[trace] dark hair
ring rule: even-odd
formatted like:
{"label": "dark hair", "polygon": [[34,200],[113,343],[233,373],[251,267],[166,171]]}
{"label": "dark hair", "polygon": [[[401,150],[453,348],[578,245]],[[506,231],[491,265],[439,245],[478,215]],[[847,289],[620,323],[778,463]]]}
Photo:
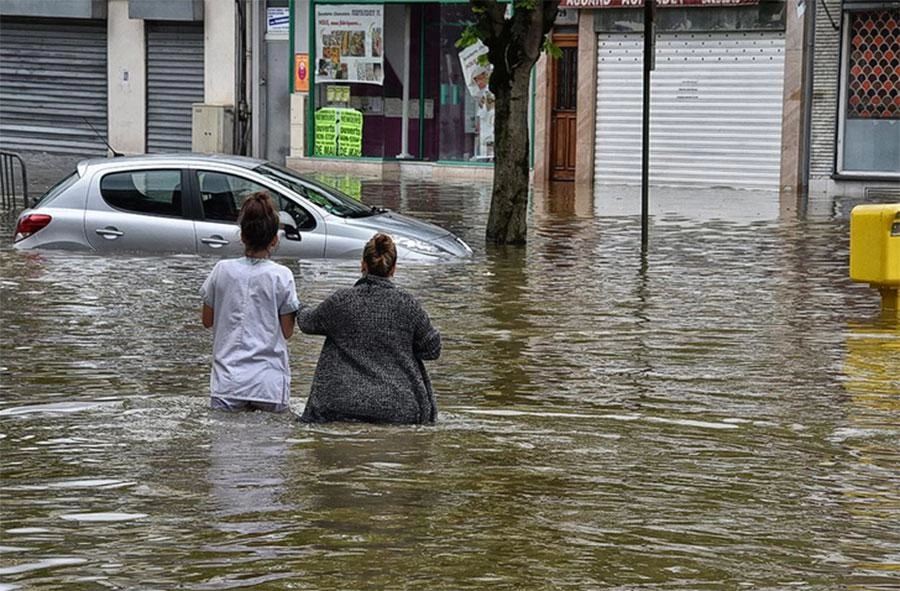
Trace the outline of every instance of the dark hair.
{"label": "dark hair", "polygon": [[280,225],[279,218],[275,204],[271,197],[265,191],[259,191],[247,197],[241,207],[238,219],[241,230],[241,239],[247,251],[257,251],[267,249],[277,234]]}
{"label": "dark hair", "polygon": [[396,247],[392,238],[388,234],[378,233],[371,238],[365,245],[363,253],[363,260],[366,265],[367,272],[372,275],[384,277],[389,277],[396,264],[397,256]]}

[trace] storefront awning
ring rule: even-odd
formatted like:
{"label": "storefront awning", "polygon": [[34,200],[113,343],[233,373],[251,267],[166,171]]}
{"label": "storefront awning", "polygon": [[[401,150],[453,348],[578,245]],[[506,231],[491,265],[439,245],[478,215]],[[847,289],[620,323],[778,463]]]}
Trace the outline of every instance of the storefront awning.
{"label": "storefront awning", "polygon": [[[657,8],[700,7],[720,7],[754,5],[759,4],[759,0],[656,0]],[[644,6],[643,0],[561,0],[560,7],[564,8],[583,9],[624,8],[639,8]]]}

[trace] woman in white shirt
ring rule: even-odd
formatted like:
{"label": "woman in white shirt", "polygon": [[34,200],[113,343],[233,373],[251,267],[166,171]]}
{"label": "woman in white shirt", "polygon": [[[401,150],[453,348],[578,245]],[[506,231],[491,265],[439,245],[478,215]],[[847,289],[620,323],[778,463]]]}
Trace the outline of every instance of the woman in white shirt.
{"label": "woman in white shirt", "polygon": [[262,410],[280,413],[289,409],[291,376],[288,360],[287,340],[292,336],[295,317],[299,304],[292,272],[285,266],[273,262],[268,258],[278,243],[279,220],[274,201],[264,192],[258,192],[248,197],[243,204],[238,219],[245,251],[245,257],[218,261],[201,288],[203,326],[213,329],[213,360],[210,382],[211,408],[226,410]]}

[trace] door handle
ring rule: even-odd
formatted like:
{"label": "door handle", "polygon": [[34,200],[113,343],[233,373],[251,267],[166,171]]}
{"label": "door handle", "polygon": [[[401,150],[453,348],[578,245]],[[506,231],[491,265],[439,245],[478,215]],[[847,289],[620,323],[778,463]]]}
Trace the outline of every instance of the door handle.
{"label": "door handle", "polygon": [[209,237],[201,239],[202,243],[206,244],[212,248],[220,248],[229,244],[229,241],[217,235],[214,235]]}
{"label": "door handle", "polygon": [[108,226],[104,228],[97,228],[95,231],[96,233],[104,238],[109,240],[113,240],[124,235],[124,233],[115,228],[116,227]]}

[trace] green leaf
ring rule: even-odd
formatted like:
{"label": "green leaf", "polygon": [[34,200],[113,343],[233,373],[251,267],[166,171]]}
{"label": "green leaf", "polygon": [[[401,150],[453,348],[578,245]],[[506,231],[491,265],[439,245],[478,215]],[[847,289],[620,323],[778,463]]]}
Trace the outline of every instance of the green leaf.
{"label": "green leaf", "polygon": [[558,46],[551,42],[549,35],[545,39],[542,47],[542,51],[548,54],[552,58],[557,59],[561,58],[563,54],[562,49]]}
{"label": "green leaf", "polygon": [[454,46],[458,48],[464,48],[472,45],[480,40],[479,30],[475,24],[469,23],[462,31]]}

